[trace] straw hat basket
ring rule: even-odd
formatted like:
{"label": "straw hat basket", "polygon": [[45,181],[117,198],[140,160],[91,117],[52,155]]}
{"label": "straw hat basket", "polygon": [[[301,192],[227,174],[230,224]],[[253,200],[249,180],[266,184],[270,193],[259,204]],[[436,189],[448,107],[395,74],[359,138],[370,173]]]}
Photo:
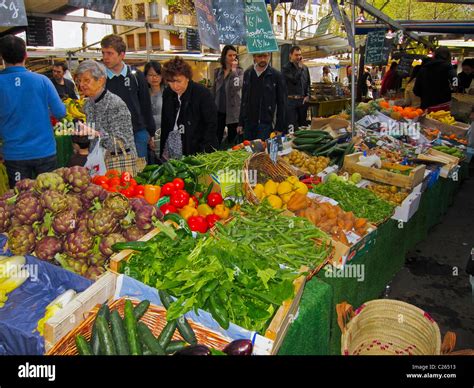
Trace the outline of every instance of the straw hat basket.
{"label": "straw hat basket", "polygon": [[352,306],[344,302],[336,306],[339,326],[342,332],[341,345],[341,351],[343,355],[441,355],[441,337],[439,327],[429,314],[415,306],[401,301],[386,299],[367,301],[354,312]]}
{"label": "straw hat basket", "polygon": [[[83,335],[88,340],[90,340],[92,328],[95,319],[100,306],[98,305],[93,309],[88,317],[77,327],[71,331],[56,344],[46,355],[78,355],[77,349],[75,343],[75,337],[79,334]],[[205,345],[211,348],[222,350],[231,340],[224,337],[220,334],[210,330],[201,325],[189,320],[187,320],[194,331],[199,344]],[[159,335],[166,324],[166,308],[151,304],[147,311],[140,321],[146,324],[150,329],[155,337]],[[121,298],[108,304],[111,311],[117,309],[122,319],[124,314],[125,298]],[[173,336],[172,340],[183,340],[177,329]],[[133,305],[135,306],[140,302],[132,300]]]}
{"label": "straw hat basket", "polygon": [[261,152],[262,153],[257,153],[248,158],[244,164],[243,170],[244,190],[247,200],[254,204],[259,204],[260,202],[252,188],[255,184],[259,183],[263,184],[267,181],[271,179],[276,182],[281,182],[285,180],[290,176],[296,176],[295,170],[287,163],[282,158],[278,158],[277,163],[273,163],[273,162],[267,153]]}

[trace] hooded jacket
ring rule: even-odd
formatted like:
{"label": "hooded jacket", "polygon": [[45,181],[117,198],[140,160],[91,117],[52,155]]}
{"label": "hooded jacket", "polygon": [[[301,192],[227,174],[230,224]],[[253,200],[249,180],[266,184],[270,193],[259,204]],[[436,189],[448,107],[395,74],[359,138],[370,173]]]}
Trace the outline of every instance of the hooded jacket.
{"label": "hooded jacket", "polygon": [[439,59],[434,59],[423,66],[420,70],[417,76],[414,88],[414,92],[416,96],[420,97],[421,101],[421,108],[424,109],[451,101],[452,66],[449,62]]}

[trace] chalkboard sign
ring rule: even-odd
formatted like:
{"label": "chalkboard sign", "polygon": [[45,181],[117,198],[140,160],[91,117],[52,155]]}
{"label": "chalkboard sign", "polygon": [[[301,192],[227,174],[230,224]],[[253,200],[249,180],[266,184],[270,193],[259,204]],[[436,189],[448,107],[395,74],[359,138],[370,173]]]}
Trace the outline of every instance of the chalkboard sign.
{"label": "chalkboard sign", "polygon": [[245,13],[247,37],[247,48],[249,53],[257,53],[278,51],[278,47],[272,28],[265,4],[263,0],[245,0]]}
{"label": "chalkboard sign", "polygon": [[201,43],[202,44],[208,47],[218,50],[220,49],[218,31],[214,14],[211,0],[195,0],[196,13],[198,21],[199,32]]}
{"label": "chalkboard sign", "polygon": [[70,6],[79,8],[83,8],[107,14],[112,14],[113,8],[116,0],[69,0],[68,2]]}
{"label": "chalkboard sign", "polygon": [[412,64],[416,57],[408,54],[403,54],[400,59],[397,69],[397,73],[404,77],[410,76],[410,75],[412,71]]}
{"label": "chalkboard sign", "polygon": [[0,0],[0,27],[28,26],[28,24],[25,9],[24,0]]}
{"label": "chalkboard sign", "polygon": [[326,34],[332,20],[333,20],[333,16],[332,15],[328,15],[321,19],[319,23],[316,31],[316,35],[322,35]]}
{"label": "chalkboard sign", "polygon": [[386,44],[386,37],[385,39],[386,31],[384,30],[380,30],[376,31],[372,31],[368,33],[367,37],[365,55],[365,64],[382,64],[387,63],[388,59],[388,55],[385,57],[387,53]]}
{"label": "chalkboard sign", "polygon": [[201,51],[201,44],[198,31],[195,29],[187,28],[186,31],[186,49],[189,51]]}
{"label": "chalkboard sign", "polygon": [[213,9],[219,34],[219,41],[221,44],[242,45],[246,44],[245,36],[246,34],[245,24],[244,3],[240,0],[213,0],[214,7]]}
{"label": "chalkboard sign", "polygon": [[54,45],[52,18],[32,17],[28,17],[28,26],[26,30],[26,42],[28,46],[54,46]]}

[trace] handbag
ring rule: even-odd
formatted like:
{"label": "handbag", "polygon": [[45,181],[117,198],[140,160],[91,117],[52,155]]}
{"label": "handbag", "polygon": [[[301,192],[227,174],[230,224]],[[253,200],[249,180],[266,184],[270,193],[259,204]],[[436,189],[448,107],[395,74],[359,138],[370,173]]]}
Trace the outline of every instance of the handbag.
{"label": "handbag", "polygon": [[123,142],[121,140],[117,141],[114,136],[113,140],[114,148],[114,154],[107,150],[105,157],[105,163],[108,170],[117,170],[121,172],[128,172],[134,176],[135,176],[143,170],[146,165],[146,159],[130,153],[126,152]]}

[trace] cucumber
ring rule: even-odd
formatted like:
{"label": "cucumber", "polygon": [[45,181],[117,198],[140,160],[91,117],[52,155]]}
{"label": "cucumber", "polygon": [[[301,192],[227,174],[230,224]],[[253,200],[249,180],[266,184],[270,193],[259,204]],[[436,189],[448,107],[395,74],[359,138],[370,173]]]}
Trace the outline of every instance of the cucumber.
{"label": "cucumber", "polygon": [[104,316],[99,316],[96,320],[97,326],[97,330],[99,335],[100,347],[104,351],[105,355],[117,355],[116,347],[114,342],[113,337],[107,322]]}
{"label": "cucumber", "polygon": [[166,291],[160,290],[158,291],[160,299],[163,305],[167,310],[171,304],[172,302],[173,304],[173,300],[171,297]]}
{"label": "cucumber", "polygon": [[150,305],[150,301],[146,300],[145,300],[141,302],[136,306],[135,307],[133,313],[134,315],[136,320],[138,321],[141,319],[148,309]]}
{"label": "cucumber", "polygon": [[224,307],[221,298],[216,294],[212,294],[209,298],[209,304],[211,313],[213,318],[218,322],[220,326],[226,330],[229,328],[229,319],[227,311]]}
{"label": "cucumber", "polygon": [[298,145],[313,144],[317,144],[322,140],[319,138],[296,138],[293,140],[293,144]]}
{"label": "cucumber", "polygon": [[315,149],[316,147],[316,145],[312,144],[307,144],[303,145],[297,145],[292,147],[294,148],[301,151],[311,151]]}
{"label": "cucumber", "polygon": [[125,303],[125,311],[124,316],[125,328],[127,336],[128,343],[130,347],[130,351],[131,355],[141,355],[142,351],[140,343],[138,339],[137,324],[136,320],[133,313],[133,306],[131,301],[128,298]]}
{"label": "cucumber", "polygon": [[151,351],[147,349],[144,349],[143,352],[143,356],[149,356],[153,355]]}
{"label": "cucumber", "polygon": [[111,321],[112,333],[116,346],[118,355],[130,355],[130,349],[127,341],[126,334],[123,322],[117,310],[114,310],[111,314]]}
{"label": "cucumber", "polygon": [[158,341],[160,345],[163,349],[167,349],[166,348],[170,342],[175,331],[177,327],[177,323],[175,319],[172,321],[168,322],[160,334],[158,338]]}
{"label": "cucumber", "polygon": [[[99,355],[100,353],[100,344],[99,337],[97,331],[96,323],[97,322],[95,321],[92,328],[91,339],[92,350],[94,355]],[[106,317],[107,323],[110,319],[110,311],[108,306],[105,302],[100,308],[97,314],[96,320],[97,320],[97,317],[102,316]]]}
{"label": "cucumber", "polygon": [[294,135],[297,136],[309,135],[316,136],[316,135],[320,136],[324,136],[331,135],[327,132],[322,130],[299,130],[294,132]]}
{"label": "cucumber", "polygon": [[86,339],[81,335],[77,335],[75,339],[76,346],[78,351],[79,355],[93,355],[92,349],[90,345]]}
{"label": "cucumber", "polygon": [[139,337],[143,345],[150,350],[153,355],[165,355],[165,351],[160,345],[158,341],[154,336],[150,329],[142,322],[138,322],[137,326],[138,330]]}
{"label": "cucumber", "polygon": [[318,148],[313,151],[313,156],[320,156],[320,152],[321,153],[331,148],[337,144],[337,140],[333,140],[329,142]]}
{"label": "cucumber", "polygon": [[182,316],[177,319],[177,327],[179,332],[186,342],[187,342],[192,345],[196,345],[197,343],[197,339],[195,334],[193,330],[187,320],[184,316]]}
{"label": "cucumber", "polygon": [[170,220],[178,224],[180,228],[182,228],[188,233],[186,234],[192,235],[192,232],[189,227],[188,224],[185,219],[178,214],[176,213],[168,213],[163,217],[163,221],[167,221]]}
{"label": "cucumber", "polygon": [[166,354],[172,354],[183,349],[189,345],[185,342],[187,341],[175,340],[177,341],[171,341],[165,350]]}

